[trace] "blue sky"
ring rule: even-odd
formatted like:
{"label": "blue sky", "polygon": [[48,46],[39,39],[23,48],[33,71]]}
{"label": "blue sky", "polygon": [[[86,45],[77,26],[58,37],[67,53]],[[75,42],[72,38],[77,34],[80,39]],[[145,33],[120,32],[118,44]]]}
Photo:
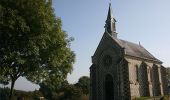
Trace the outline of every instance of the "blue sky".
{"label": "blue sky", "polygon": [[[170,0],[112,0],[112,5],[113,13],[117,21],[117,29],[118,37],[122,39],[137,43],[140,41],[141,45],[142,45],[156,57],[162,61],[163,61],[165,66],[170,66],[170,53],[168,52],[170,49],[169,45],[170,43],[170,12],[169,14],[170,6]],[[67,31],[69,35],[75,38],[75,40],[72,44],[72,48],[76,54],[76,62],[74,66],[74,71],[68,77],[69,82],[73,83],[77,82],[77,79],[81,76],[85,75],[89,75],[89,67],[91,64],[91,57],[95,51],[96,48],[103,34],[105,22],[107,15],[109,0],[57,0],[52,3],[55,9],[56,15],[60,17],[63,21],[63,29]]]}
{"label": "blue sky", "polygon": [[[117,27],[118,38],[130,41],[136,43],[140,43],[151,53],[156,57],[162,61],[164,66],[170,66],[170,37],[170,12],[169,14],[170,8],[170,0],[112,0],[112,4],[113,14],[117,21],[116,27]],[[68,35],[75,39],[71,44],[71,48],[76,54],[76,61],[74,65],[74,69],[71,75],[68,76],[68,81],[71,83],[76,83],[79,77],[84,76],[84,75],[89,76],[89,68],[91,64],[91,57],[95,51],[100,40],[103,34],[105,22],[107,15],[109,3],[109,0],[53,0],[53,5],[55,12],[56,16],[60,17],[63,22],[63,30],[67,31]],[[34,90],[37,86],[33,85],[29,82],[25,81],[25,79],[21,78],[16,83],[15,89],[30,90]]]}

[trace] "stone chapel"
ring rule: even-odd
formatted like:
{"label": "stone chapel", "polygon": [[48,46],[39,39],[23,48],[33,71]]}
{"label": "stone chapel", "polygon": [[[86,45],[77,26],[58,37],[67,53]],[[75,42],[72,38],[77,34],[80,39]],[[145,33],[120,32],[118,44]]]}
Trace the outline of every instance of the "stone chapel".
{"label": "stone chapel", "polygon": [[156,58],[143,47],[142,45],[133,43],[125,40],[120,39],[117,37],[116,28],[116,21],[112,13],[111,5],[110,3],[108,13],[105,26],[105,31],[101,40],[93,56],[92,57],[92,64],[90,68],[90,100],[130,100],[136,97],[144,97],[161,96],[167,94],[167,90],[166,71],[165,67],[162,66],[162,62],[158,59]]}

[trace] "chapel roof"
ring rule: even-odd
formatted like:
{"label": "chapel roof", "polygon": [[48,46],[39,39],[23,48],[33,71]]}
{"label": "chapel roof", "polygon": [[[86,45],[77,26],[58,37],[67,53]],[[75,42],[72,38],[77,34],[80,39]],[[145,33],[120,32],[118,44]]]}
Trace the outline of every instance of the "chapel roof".
{"label": "chapel roof", "polygon": [[113,38],[123,49],[124,47],[125,53],[125,55],[127,55],[140,58],[146,59],[153,60],[157,62],[162,63],[161,61],[156,58],[143,47],[142,45],[133,43],[128,41],[122,40],[117,38]]}

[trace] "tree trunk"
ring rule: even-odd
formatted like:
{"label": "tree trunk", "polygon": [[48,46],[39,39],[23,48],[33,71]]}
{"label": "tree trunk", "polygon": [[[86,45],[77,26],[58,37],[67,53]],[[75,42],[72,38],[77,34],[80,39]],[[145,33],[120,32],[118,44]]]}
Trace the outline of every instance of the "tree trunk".
{"label": "tree trunk", "polygon": [[10,100],[12,100],[13,92],[14,87],[15,83],[16,80],[14,79],[12,79],[10,92],[9,99]]}

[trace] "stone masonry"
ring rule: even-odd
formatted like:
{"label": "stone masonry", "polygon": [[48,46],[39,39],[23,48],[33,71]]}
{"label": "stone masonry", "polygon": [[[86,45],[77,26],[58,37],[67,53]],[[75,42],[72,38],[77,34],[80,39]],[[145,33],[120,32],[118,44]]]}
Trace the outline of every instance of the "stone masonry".
{"label": "stone masonry", "polygon": [[144,97],[161,96],[167,94],[167,88],[166,71],[165,67],[162,66],[162,62],[156,58],[143,47],[142,45],[123,40],[117,38],[116,27],[116,21],[113,16],[111,6],[111,4],[110,4],[107,18],[105,26],[105,31],[101,40],[93,56],[92,57],[92,64],[90,68],[90,100],[130,100],[136,97]]}

